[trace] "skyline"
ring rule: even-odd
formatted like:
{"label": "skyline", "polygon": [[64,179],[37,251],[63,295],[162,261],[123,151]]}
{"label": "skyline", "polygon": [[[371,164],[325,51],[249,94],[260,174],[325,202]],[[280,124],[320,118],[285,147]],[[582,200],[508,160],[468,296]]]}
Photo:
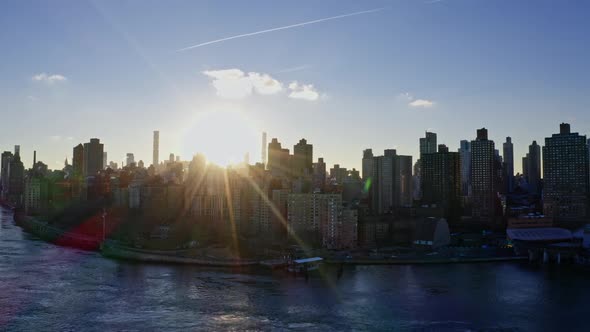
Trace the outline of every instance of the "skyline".
{"label": "skyline", "polygon": [[[372,1],[361,3],[326,2],[319,5],[273,7],[271,2],[225,6],[221,3],[176,3],[175,7],[155,3],[79,2],[66,9],[26,1],[2,5],[0,25],[3,31],[19,31],[23,34],[0,33],[0,43],[15,46],[7,49],[4,62],[0,64],[0,99],[6,115],[0,133],[0,150],[10,150],[20,144],[24,163],[31,164],[33,151],[52,168],[60,166],[76,144],[97,136],[105,144],[110,160],[120,163],[128,151],[149,164],[152,130],[161,130],[161,160],[172,152],[188,161],[193,152],[213,153],[226,150],[239,162],[247,151],[251,160],[260,160],[260,133],[266,131],[269,138],[276,137],[289,149],[303,137],[314,145],[314,158],[323,157],[328,164],[360,169],[363,148],[372,148],[377,154],[389,147],[418,159],[418,139],[429,129],[437,133],[439,142],[455,152],[461,139],[473,140],[477,128],[486,127],[499,150],[507,135],[514,141],[515,171],[521,171],[521,158],[533,140],[543,145],[562,121],[572,123],[572,130],[586,136],[590,131],[588,69],[583,63],[590,53],[583,32],[587,26],[580,5],[570,3],[557,6],[547,2],[514,3],[473,4],[465,1],[405,2]],[[388,8],[373,13],[229,41],[174,54],[174,50],[202,40],[207,41],[384,7]],[[235,114],[227,125],[233,134],[221,133],[212,126]],[[160,19],[158,31],[148,25],[156,17]],[[487,29],[487,25],[501,20],[507,25]],[[222,142],[211,147],[199,142]],[[211,116],[214,120],[197,121]]]}

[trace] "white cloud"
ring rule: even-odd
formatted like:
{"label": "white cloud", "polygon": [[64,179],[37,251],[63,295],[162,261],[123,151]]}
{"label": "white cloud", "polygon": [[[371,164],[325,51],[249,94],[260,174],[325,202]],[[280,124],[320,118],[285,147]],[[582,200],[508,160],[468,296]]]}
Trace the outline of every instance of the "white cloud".
{"label": "white cloud", "polygon": [[[284,90],[284,84],[268,74],[255,72],[248,72],[247,74],[240,69],[232,68],[233,69],[213,70],[205,71],[202,73],[212,79],[212,84],[215,89],[218,96],[225,98],[237,99],[246,97],[255,93],[259,95],[272,95],[280,93]],[[300,84],[295,81],[288,85],[289,92],[288,97],[296,99],[302,99],[312,101],[317,100],[320,96],[312,84]]]}
{"label": "white cloud", "polygon": [[408,105],[412,107],[417,107],[430,108],[434,106],[434,102],[430,100],[422,99],[418,99],[411,101]]}
{"label": "white cloud", "polygon": [[413,100],[413,96],[409,93],[408,92],[405,92],[398,94],[396,98],[401,101],[405,101],[409,102]]}
{"label": "white cloud", "polygon": [[254,72],[249,72],[248,76],[255,90],[260,94],[266,95],[273,94],[280,92],[283,88],[283,84],[277,80],[273,78],[267,74],[262,74]]}
{"label": "white cloud", "polygon": [[34,75],[32,78],[33,81],[40,82],[44,82],[50,84],[51,84],[68,81],[66,80],[68,79],[64,76],[59,74],[52,74],[50,75],[46,73],[39,73],[41,74]]}
{"label": "white cloud", "polygon": [[291,92],[288,97],[295,99],[301,99],[310,101],[314,101],[319,98],[319,94],[312,84],[300,84],[296,81],[289,84],[289,88]]}

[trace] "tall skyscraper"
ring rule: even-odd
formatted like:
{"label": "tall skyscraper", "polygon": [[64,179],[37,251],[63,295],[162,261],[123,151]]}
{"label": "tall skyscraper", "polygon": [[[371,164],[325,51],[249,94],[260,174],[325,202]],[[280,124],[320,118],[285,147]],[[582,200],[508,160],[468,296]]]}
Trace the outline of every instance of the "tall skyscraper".
{"label": "tall skyscraper", "polygon": [[14,155],[10,160],[8,168],[8,180],[7,197],[9,201],[21,207],[24,190],[24,177],[25,173],[23,164],[20,157],[20,146],[16,144]]}
{"label": "tall skyscraper", "polygon": [[362,168],[362,179],[363,181],[367,181],[372,175],[373,171],[373,154],[372,149],[366,149],[363,151]]}
{"label": "tall skyscraper", "polygon": [[472,193],[472,215],[476,220],[484,222],[493,222],[496,215],[496,200],[497,196],[495,187],[496,179],[495,145],[493,141],[488,139],[488,133],[486,128],[477,129],[477,136],[475,140],[471,141],[471,171]]}
{"label": "tall skyscraper", "polygon": [[507,193],[513,192],[514,186],[514,160],[513,145],[511,137],[506,137],[506,141],[503,145],[503,167],[505,183],[505,189]]}
{"label": "tall skyscraper", "polygon": [[89,143],[84,143],[84,147],[83,151],[84,155],[83,163],[85,176],[92,176],[97,174],[102,168],[103,158],[104,146],[98,138],[91,138]]}
{"label": "tall skyscraper", "polygon": [[529,151],[527,155],[527,180],[529,184],[530,191],[536,194],[540,194],[541,190],[541,149],[537,142],[533,141],[529,147]]}
{"label": "tall skyscraper", "polygon": [[267,160],[267,134],[268,133],[264,132],[262,134],[262,143],[261,156],[261,160],[262,164],[266,166]]}
{"label": "tall skyscraper", "polygon": [[85,171],[84,164],[84,146],[81,144],[79,144],[73,148],[73,155],[72,162],[73,172],[75,176],[81,176],[83,175]]}
{"label": "tall skyscraper", "polygon": [[461,194],[466,197],[471,196],[471,145],[469,141],[465,140],[460,140],[460,146],[459,151],[461,163]]}
{"label": "tall skyscraper", "polygon": [[588,206],[589,192],[589,164],[588,145],[586,137],[570,131],[570,125],[562,122],[559,134],[553,134],[552,137],[545,138],[545,145],[543,149],[544,180],[543,201],[545,215],[553,217],[555,221],[580,221],[589,216]]}
{"label": "tall skyscraper", "polygon": [[159,131],[153,131],[153,157],[152,164],[155,168],[156,167],[159,165]]}
{"label": "tall skyscraper", "polygon": [[293,166],[293,174],[297,176],[312,175],[313,153],[313,145],[307,143],[306,139],[301,139],[298,144],[294,145]]}
{"label": "tall skyscraper", "polygon": [[402,206],[410,205],[413,199],[412,194],[412,187],[413,187],[411,174],[412,164],[411,156],[407,156],[397,155],[396,149],[386,149],[383,156],[377,156],[373,158],[373,172],[370,190],[371,209],[374,214],[384,214],[391,213],[396,208]]}
{"label": "tall skyscraper", "polygon": [[437,153],[427,153],[422,156],[422,203],[431,205],[435,204],[444,208],[447,213],[452,208],[457,207],[460,201],[459,198],[461,194],[461,165],[459,152],[449,152],[448,148],[444,145],[440,145]]}
{"label": "tall skyscraper", "polygon": [[432,132],[427,131],[424,138],[420,138],[419,143],[420,141],[420,155],[428,153],[436,153],[437,151],[437,134]]}

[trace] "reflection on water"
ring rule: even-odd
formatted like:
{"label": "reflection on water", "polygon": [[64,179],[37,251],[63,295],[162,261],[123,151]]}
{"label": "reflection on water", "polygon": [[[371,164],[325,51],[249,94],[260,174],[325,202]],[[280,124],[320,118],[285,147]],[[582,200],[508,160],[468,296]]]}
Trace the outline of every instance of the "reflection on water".
{"label": "reflection on water", "polygon": [[37,240],[13,225],[11,213],[2,209],[0,232],[0,330],[18,331],[53,330],[78,330],[93,331],[116,330],[136,331],[155,330],[280,330],[320,331],[367,330],[489,330],[501,329],[530,331],[549,330],[582,330],[590,293],[588,273],[565,270],[536,269],[520,263],[413,266],[363,266],[346,268],[341,279],[337,279],[337,269],[327,269],[326,275],[308,280],[271,274],[263,271],[141,264],[108,260],[97,254],[59,247]]}

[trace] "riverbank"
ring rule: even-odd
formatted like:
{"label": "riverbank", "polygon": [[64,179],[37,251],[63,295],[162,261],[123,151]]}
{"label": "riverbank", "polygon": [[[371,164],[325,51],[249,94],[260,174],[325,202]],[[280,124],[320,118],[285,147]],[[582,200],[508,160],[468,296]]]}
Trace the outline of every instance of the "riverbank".
{"label": "riverbank", "polygon": [[[102,243],[101,239],[86,236],[62,230],[29,216],[14,216],[15,223],[24,230],[48,242],[58,245],[93,251],[100,251],[104,257],[115,259],[128,260],[143,262],[210,266],[221,267],[231,267],[260,266],[268,268],[272,268],[267,262],[256,259],[226,259],[215,257],[191,257],[186,250],[175,250],[169,251],[140,249],[120,245],[113,241]],[[413,265],[436,264],[474,263],[497,262],[522,261],[529,259],[525,256],[477,257],[433,257],[425,256],[421,257],[386,259],[362,258],[344,259],[327,258],[324,263],[332,265]]]}

